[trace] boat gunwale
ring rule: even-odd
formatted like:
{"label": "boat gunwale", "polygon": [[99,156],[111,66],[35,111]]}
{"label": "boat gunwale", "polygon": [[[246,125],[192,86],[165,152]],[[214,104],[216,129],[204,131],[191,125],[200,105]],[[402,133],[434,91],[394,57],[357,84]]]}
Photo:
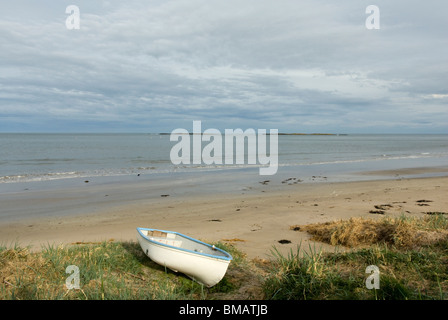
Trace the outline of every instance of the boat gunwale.
{"label": "boat gunwale", "polygon": [[[222,249],[213,246],[209,244],[175,231],[170,231],[159,229],[137,227],[138,233],[146,240],[153,244],[172,249],[178,250],[197,255],[228,261],[230,262],[233,258],[232,255]],[[166,244],[161,242],[155,241],[150,239],[141,232],[141,230],[150,231],[159,231],[167,233],[175,234],[188,239],[195,242],[216,250],[222,252],[226,256],[221,256],[204,253],[187,249]]]}

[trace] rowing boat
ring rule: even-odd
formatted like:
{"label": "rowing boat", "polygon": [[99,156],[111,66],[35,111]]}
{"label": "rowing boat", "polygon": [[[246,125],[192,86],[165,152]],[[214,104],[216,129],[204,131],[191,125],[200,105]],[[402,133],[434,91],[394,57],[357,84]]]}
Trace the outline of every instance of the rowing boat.
{"label": "rowing boat", "polygon": [[142,249],[147,256],[153,261],[174,271],[183,273],[196,281],[209,287],[212,287],[222,280],[233,257],[224,250],[177,232],[155,229],[138,227],[137,230],[137,238]]}

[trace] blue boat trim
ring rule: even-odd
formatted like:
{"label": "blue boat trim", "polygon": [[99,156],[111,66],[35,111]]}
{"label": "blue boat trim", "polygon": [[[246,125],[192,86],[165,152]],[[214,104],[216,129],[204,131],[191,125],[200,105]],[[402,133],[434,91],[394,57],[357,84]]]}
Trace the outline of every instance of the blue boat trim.
{"label": "blue boat trim", "polygon": [[157,245],[165,246],[166,247],[191,253],[198,255],[201,255],[228,261],[233,260],[233,257],[227,252],[217,247],[214,247],[214,249],[223,253],[228,256],[222,256],[212,255],[191,250],[173,246],[159,242],[151,240],[141,232],[141,230],[152,231],[158,231],[168,233],[176,234],[182,237],[184,237],[195,242],[205,245],[211,248],[213,248],[213,246],[209,244],[188,236],[174,231],[169,231],[165,230],[148,228],[144,228],[138,227],[137,230],[142,237],[148,241]]}

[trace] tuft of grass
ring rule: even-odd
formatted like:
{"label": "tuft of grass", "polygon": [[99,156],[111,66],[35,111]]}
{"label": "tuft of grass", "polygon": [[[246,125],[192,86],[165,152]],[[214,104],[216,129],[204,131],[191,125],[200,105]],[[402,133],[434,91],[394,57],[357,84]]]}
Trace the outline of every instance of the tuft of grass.
{"label": "tuft of grass", "polygon": [[264,286],[265,295],[267,299],[280,300],[315,300],[338,299],[352,299],[356,296],[355,293],[356,289],[362,287],[362,278],[354,276],[350,274],[345,276],[335,268],[331,267],[328,263],[328,256],[321,251],[311,248],[308,251],[302,250],[299,245],[295,253],[291,250],[286,257],[274,248],[272,252],[274,259],[270,275],[266,279]]}
{"label": "tuft of grass", "polygon": [[[298,247],[295,253],[291,252],[286,256],[280,254],[277,250],[273,251],[274,260],[272,264],[270,273],[264,284],[265,295],[269,299],[377,299],[392,300],[415,299],[448,299],[448,220],[442,215],[432,215],[421,218],[403,217],[395,218],[384,218],[380,220],[353,218],[347,221],[337,221],[328,223],[300,226],[300,230],[305,230],[312,234],[314,239],[334,245],[343,245],[354,249],[342,252],[323,252],[311,248],[306,251]],[[380,289],[368,289],[365,282],[367,280],[366,267],[374,265],[379,268]],[[292,230],[298,226],[291,226]]]}
{"label": "tuft of grass", "polygon": [[[277,250],[273,251],[274,259],[270,273],[263,286],[267,299],[284,300],[370,300],[374,299],[389,300],[446,299],[448,295],[448,242],[415,250],[401,251],[383,244],[342,253],[338,252],[331,253],[313,250],[305,251],[299,247],[295,253],[291,251],[287,256],[280,254]],[[374,265],[379,268],[380,289],[367,289],[366,284],[367,277],[366,266]]]}
{"label": "tuft of grass", "polygon": [[398,218],[368,219],[366,218],[351,218],[348,220],[344,220],[301,226],[301,230],[306,231],[312,235],[312,240],[324,242],[333,245],[341,245],[349,247],[366,246],[380,243],[384,243],[400,247],[410,248],[425,245],[429,245],[448,240],[448,219],[442,215],[432,215],[419,218],[402,216]]}

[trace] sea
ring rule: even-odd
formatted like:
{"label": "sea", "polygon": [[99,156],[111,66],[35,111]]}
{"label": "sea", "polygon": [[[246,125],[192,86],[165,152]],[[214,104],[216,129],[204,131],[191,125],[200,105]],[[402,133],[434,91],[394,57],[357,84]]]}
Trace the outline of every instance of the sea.
{"label": "sea", "polygon": [[[248,172],[259,175],[259,168],[267,165],[248,163],[247,144],[245,148],[246,162],[238,164],[191,164],[173,164],[169,154],[179,141],[171,141],[169,134],[30,134],[0,133],[0,185],[10,185],[15,183],[60,180],[69,181],[74,178],[117,178],[127,176],[171,176],[187,172],[191,175],[224,172],[230,176]],[[330,181],[347,181],[364,179],[360,172],[380,170],[392,170],[405,168],[442,167],[448,165],[448,135],[427,135],[350,134],[346,135],[278,135],[278,169],[274,176],[260,176],[259,179],[270,179],[276,176],[280,179],[291,178],[313,181],[320,177]],[[203,141],[200,148],[204,148],[209,143]],[[268,146],[270,136],[266,136]],[[438,175],[438,172],[425,175]],[[223,145],[222,153],[226,153]]]}

